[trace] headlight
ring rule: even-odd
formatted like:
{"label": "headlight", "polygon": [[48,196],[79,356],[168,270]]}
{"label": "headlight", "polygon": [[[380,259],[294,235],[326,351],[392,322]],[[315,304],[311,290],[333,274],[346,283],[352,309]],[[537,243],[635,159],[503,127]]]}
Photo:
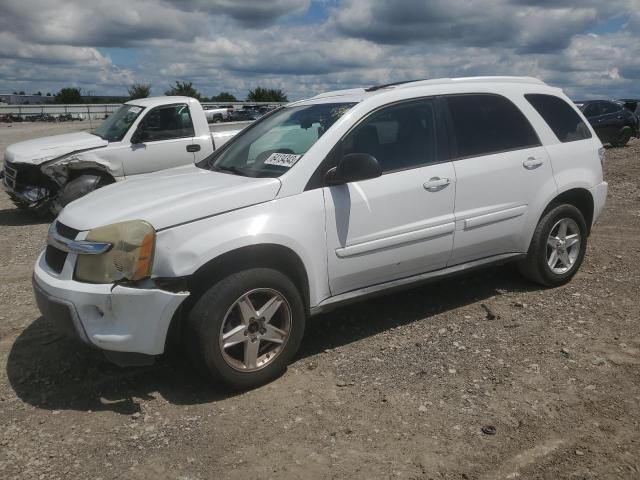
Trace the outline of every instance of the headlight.
{"label": "headlight", "polygon": [[91,230],[87,236],[85,241],[105,242],[114,245],[107,252],[97,255],[79,255],[74,276],[79,280],[94,283],[111,283],[122,279],[133,280],[139,280],[149,276],[152,268],[156,232],[148,222],[140,220],[134,220],[115,224]]}

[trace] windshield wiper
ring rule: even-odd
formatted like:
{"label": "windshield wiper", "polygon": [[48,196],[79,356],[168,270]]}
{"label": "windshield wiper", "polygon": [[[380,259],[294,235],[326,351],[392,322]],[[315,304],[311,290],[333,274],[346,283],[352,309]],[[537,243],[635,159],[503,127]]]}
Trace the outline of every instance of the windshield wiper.
{"label": "windshield wiper", "polygon": [[213,166],[212,169],[214,171],[219,171],[231,173],[236,175],[245,176],[249,176],[246,171],[245,171],[234,166]]}

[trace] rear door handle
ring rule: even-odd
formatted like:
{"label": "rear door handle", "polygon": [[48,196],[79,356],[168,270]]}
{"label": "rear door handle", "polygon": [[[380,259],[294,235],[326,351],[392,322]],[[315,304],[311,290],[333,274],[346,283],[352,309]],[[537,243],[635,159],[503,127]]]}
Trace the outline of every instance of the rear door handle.
{"label": "rear door handle", "polygon": [[450,178],[433,177],[423,184],[423,187],[428,191],[432,192],[436,192],[441,190],[448,186],[451,182]]}
{"label": "rear door handle", "polygon": [[527,158],[523,163],[524,168],[531,170],[535,169],[539,167],[543,164],[543,160],[532,157]]}
{"label": "rear door handle", "polygon": [[196,152],[200,151],[201,147],[199,144],[189,144],[191,145],[187,145],[186,148],[187,152]]}

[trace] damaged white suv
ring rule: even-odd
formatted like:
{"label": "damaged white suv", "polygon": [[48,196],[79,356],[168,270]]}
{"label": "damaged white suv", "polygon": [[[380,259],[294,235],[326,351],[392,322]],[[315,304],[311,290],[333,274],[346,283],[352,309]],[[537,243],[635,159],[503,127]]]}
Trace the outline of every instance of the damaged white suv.
{"label": "damaged white suv", "polygon": [[308,316],[352,301],[497,262],[516,260],[525,276],[547,287],[562,284],[574,276],[584,257],[588,236],[605,203],[607,185],[603,180],[604,149],[588,123],[561,91],[529,78],[490,77],[423,81],[328,93],[283,107],[260,119],[202,162],[107,186],[67,206],[50,228],[47,250],[37,260],[33,285],[42,314],[118,363],[142,363],[164,352],[170,339],[180,335],[194,361],[215,378],[238,388],[250,388],[279,375],[297,352]]}

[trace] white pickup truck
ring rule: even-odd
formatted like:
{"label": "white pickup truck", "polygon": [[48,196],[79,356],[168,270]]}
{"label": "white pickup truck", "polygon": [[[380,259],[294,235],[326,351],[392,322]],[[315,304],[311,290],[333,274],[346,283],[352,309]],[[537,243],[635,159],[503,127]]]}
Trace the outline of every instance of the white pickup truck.
{"label": "white pickup truck", "polygon": [[79,132],[46,137],[12,144],[5,150],[4,165],[4,187],[13,202],[20,208],[32,209],[42,213],[57,213],[68,203],[102,186],[134,176],[178,166],[197,163],[207,157],[250,122],[238,122],[209,126],[203,108],[196,99],[176,96],[162,96],[129,101],[108,117],[93,133]]}
{"label": "white pickup truck", "polygon": [[223,107],[209,106],[205,106],[204,111],[206,118],[209,123],[217,123],[229,120],[230,114],[234,111],[233,107]]}

